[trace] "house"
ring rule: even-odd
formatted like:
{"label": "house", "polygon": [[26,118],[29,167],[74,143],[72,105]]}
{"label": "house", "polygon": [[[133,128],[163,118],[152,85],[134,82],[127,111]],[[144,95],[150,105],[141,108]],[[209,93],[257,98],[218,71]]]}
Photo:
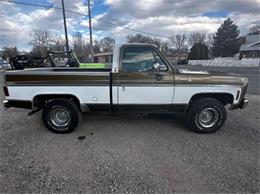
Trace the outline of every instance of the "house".
{"label": "house", "polygon": [[240,50],[240,58],[260,58],[260,34],[256,35],[247,35],[245,39],[246,39],[244,44],[241,45]]}
{"label": "house", "polygon": [[112,52],[104,52],[100,53],[97,53],[93,55],[94,61],[94,63],[101,63],[106,64],[107,67],[111,67],[112,65],[113,56]]}

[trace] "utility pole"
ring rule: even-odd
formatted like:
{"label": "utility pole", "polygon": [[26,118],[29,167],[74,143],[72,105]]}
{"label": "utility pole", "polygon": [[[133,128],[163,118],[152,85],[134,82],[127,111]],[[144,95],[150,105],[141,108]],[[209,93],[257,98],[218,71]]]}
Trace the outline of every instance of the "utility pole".
{"label": "utility pole", "polygon": [[66,44],[65,42],[66,46],[66,52],[69,52],[69,48],[68,37],[67,31],[66,18],[65,11],[64,0],[62,0],[62,6],[63,14],[64,28],[65,34],[65,38]]}
{"label": "utility pole", "polygon": [[90,43],[90,48],[91,52],[90,50],[91,54],[91,62],[93,62],[93,48],[92,33],[92,26],[91,15],[90,4],[90,0],[88,0],[88,10],[89,24],[89,29]]}

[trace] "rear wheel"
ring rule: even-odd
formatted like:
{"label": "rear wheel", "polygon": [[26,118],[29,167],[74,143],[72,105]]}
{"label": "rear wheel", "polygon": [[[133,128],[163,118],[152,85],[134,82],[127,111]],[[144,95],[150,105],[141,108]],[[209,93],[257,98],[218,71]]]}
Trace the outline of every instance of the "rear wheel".
{"label": "rear wheel", "polygon": [[192,130],[199,133],[211,133],[215,132],[221,128],[224,124],[226,119],[226,110],[224,106],[221,102],[216,99],[212,98],[200,98],[200,99],[193,101],[186,114],[186,117],[187,123],[191,130]]}
{"label": "rear wheel", "polygon": [[66,99],[55,99],[57,100],[53,100],[46,104],[44,108],[43,107],[42,118],[44,123],[49,130],[55,133],[62,134],[70,133],[71,132],[76,129],[79,123],[81,118],[81,114],[77,106],[72,100]]}

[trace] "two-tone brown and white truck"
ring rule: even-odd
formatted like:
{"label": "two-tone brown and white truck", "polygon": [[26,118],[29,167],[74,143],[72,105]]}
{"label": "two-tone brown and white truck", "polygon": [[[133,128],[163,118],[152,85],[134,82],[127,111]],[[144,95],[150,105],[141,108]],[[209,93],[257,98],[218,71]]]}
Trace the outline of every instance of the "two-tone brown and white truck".
{"label": "two-tone brown and white truck", "polygon": [[209,133],[214,132],[222,127],[226,119],[226,105],[230,105],[229,109],[242,109],[248,102],[244,97],[247,90],[248,83],[248,79],[239,75],[213,71],[202,71],[179,68],[173,68],[166,59],[155,46],[143,44],[124,44],[115,46],[113,53],[113,60],[112,67],[107,69],[57,68],[48,68],[13,71],[7,71],[4,75],[4,90],[5,98],[4,105],[6,108],[13,107],[32,109],[31,114],[42,109],[42,118],[47,128],[56,133],[67,133],[71,132],[78,126],[82,112],[97,113],[103,112],[116,113],[123,112],[146,113],[178,113],[183,114],[187,120],[187,125],[193,130],[200,133]]}

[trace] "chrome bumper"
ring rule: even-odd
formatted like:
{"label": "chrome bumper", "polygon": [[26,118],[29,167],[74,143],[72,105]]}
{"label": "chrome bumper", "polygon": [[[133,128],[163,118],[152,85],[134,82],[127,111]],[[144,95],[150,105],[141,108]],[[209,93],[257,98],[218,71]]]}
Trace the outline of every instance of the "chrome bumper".
{"label": "chrome bumper", "polygon": [[246,99],[242,99],[239,104],[233,104],[231,108],[230,107],[231,110],[238,109],[245,109],[248,105],[249,101]]}
{"label": "chrome bumper", "polygon": [[240,103],[239,108],[242,109],[246,108],[248,106],[248,102],[250,102],[246,99],[242,99]]}
{"label": "chrome bumper", "polygon": [[10,108],[11,107],[8,101],[9,100],[4,100],[3,103],[5,108]]}

